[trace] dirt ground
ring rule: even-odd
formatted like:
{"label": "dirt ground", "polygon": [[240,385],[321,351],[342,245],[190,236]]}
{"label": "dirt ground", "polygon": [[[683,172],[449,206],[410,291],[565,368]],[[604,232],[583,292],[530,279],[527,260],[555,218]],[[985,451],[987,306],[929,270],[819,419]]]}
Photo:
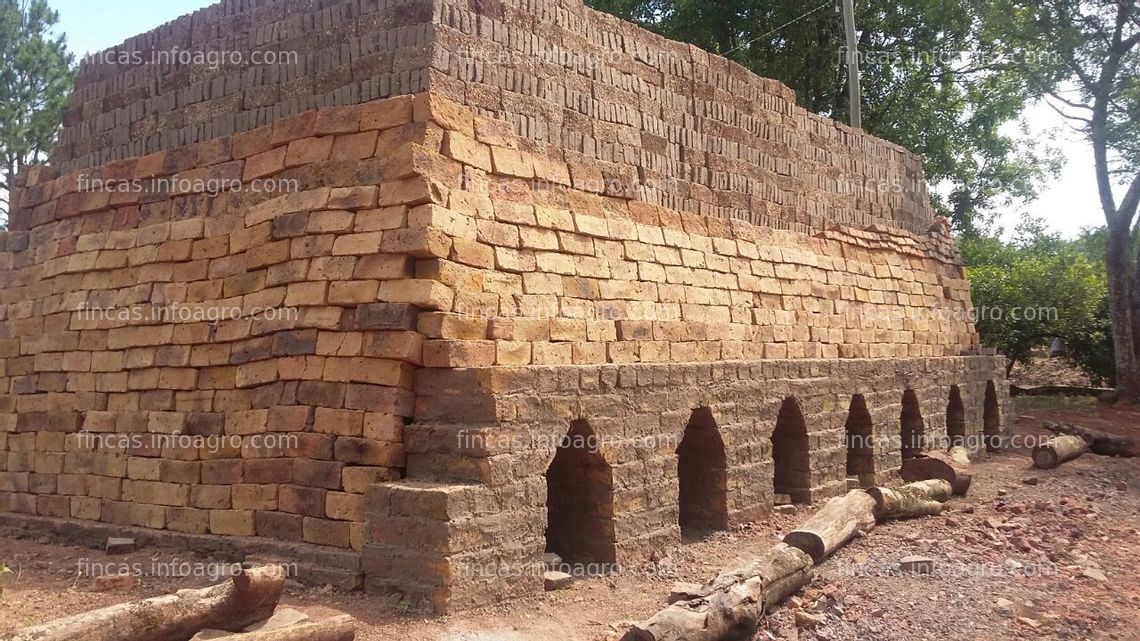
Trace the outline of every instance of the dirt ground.
{"label": "dirt ground", "polygon": [[[1051,471],[1031,470],[1027,451],[1011,450],[976,461],[974,484],[967,498],[953,499],[942,516],[887,523],[847,545],[817,568],[816,580],[768,618],[755,639],[877,640],[1140,639],[1140,459],[1113,459],[1087,455]],[[590,641],[618,638],[623,622],[645,618],[661,607],[674,580],[701,582],[765,549],[813,511],[802,506],[795,511],[679,547],[652,566],[626,569],[619,575],[578,580],[571,588],[479,611],[428,619],[371,596],[290,584],[282,603],[319,618],[343,611],[359,619],[357,639],[416,641]],[[199,569],[212,560],[154,548],[115,558],[84,548],[50,545],[45,541],[0,537],[0,560],[10,566],[0,601],[0,633],[95,607],[212,583]],[[1018,411],[1019,432],[1036,435],[1045,420],[1065,420],[1105,431],[1140,436],[1140,410],[1081,405]],[[134,586],[110,592],[93,592],[91,568],[107,563],[135,563],[144,575]],[[900,573],[898,560],[914,553],[935,559],[934,574]],[[814,626],[802,614],[797,628],[796,611],[816,616]],[[152,576],[163,571],[185,576]]]}

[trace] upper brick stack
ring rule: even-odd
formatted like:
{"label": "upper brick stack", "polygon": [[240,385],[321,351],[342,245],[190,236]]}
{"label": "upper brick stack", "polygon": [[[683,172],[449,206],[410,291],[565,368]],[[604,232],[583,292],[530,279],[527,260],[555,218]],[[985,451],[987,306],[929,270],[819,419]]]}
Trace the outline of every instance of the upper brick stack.
{"label": "upper brick stack", "polygon": [[[227,0],[136,37],[82,65],[52,164],[66,171],[244,132],[314,108],[362,103],[388,96],[431,90],[507,122],[534,147],[551,146],[570,167],[576,187],[636,199],[676,210],[744,220],[779,229],[817,231],[832,223],[862,227],[873,223],[924,234],[932,221],[920,161],[904,149],[803,110],[787,87],[692,46],[674,42],[584,6],[580,0],[512,0],[488,2],[433,0]],[[193,64],[193,53],[214,52],[217,64]]]}

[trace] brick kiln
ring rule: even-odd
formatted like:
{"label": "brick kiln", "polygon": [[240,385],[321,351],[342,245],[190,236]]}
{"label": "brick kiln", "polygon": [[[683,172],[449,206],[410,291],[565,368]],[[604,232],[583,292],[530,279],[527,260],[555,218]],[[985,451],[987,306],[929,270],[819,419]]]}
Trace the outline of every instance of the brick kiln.
{"label": "brick kiln", "polygon": [[804,503],[889,477],[924,444],[1002,432],[1008,395],[1001,358],[981,351],[968,315],[969,287],[945,223],[932,218],[918,159],[904,149],[802,110],[786,87],[696,48],[664,39],[568,0],[227,0],[125,42],[117,51],[294,51],[298,57],[281,65],[84,64],[50,163],[19,176],[9,230],[0,236],[0,521],[7,525],[97,536],[128,530],[147,541],[293,557],[305,578],[403,594],[445,611],[541,590],[542,553],[549,548],[579,567],[638,564],[694,533],[764,517],[778,498]]}

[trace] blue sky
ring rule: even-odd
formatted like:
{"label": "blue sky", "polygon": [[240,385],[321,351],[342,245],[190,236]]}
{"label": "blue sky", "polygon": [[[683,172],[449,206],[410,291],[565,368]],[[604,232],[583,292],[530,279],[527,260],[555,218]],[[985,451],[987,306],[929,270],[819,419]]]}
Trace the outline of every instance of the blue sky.
{"label": "blue sky", "polygon": [[[1104,224],[1103,217],[1098,204],[1091,152],[1088,144],[1075,133],[1062,131],[1062,120],[1045,105],[1035,105],[1027,111],[1026,118],[1035,136],[1050,141],[1058,147],[1067,161],[1060,176],[1052,182],[1036,201],[1011,207],[1002,216],[1000,222],[1007,230],[1016,224],[1018,213],[1024,211],[1046,220],[1050,227],[1072,237],[1083,226]],[[120,0],[48,0],[60,14],[60,30],[66,34],[70,49],[80,56],[116,45],[133,35],[149,30],[171,20],[213,3],[212,0],[145,0],[127,3]]]}

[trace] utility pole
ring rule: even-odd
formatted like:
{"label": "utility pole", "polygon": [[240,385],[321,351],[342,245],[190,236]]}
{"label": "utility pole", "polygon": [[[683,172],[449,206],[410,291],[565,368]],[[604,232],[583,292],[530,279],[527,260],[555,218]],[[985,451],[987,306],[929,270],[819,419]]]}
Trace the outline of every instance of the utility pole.
{"label": "utility pole", "polygon": [[849,124],[855,128],[861,128],[861,93],[859,75],[859,58],[854,16],[853,0],[842,0],[843,13],[846,35],[846,59],[848,79],[849,103]]}

